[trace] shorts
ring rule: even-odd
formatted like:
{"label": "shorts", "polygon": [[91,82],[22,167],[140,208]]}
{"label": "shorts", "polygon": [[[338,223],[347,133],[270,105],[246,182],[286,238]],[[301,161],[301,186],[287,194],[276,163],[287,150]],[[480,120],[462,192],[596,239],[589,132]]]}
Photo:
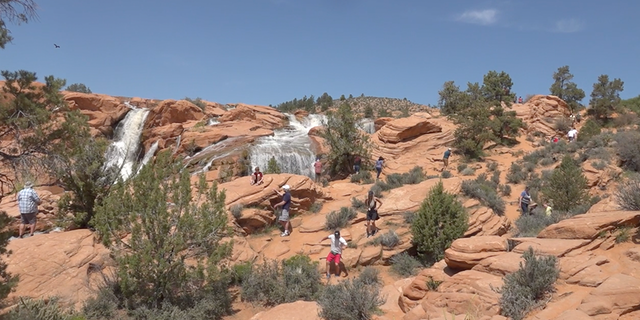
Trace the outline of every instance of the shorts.
{"label": "shorts", "polygon": [[289,210],[287,209],[283,209],[280,216],[278,220],[281,221],[289,221]]}
{"label": "shorts", "polygon": [[36,219],[37,213],[28,213],[26,214],[21,214],[21,223],[24,224],[30,224],[28,225],[36,224]]}
{"label": "shorts", "polygon": [[366,214],[366,220],[371,220],[373,221],[378,220],[379,216],[378,215],[377,210],[368,210]]}
{"label": "shorts", "polygon": [[444,166],[448,166],[448,161],[449,163],[448,158],[443,158],[443,160]]}
{"label": "shorts", "polygon": [[335,261],[335,263],[336,265],[340,263],[341,255],[342,254],[331,252],[330,252],[326,258],[327,262],[330,262]]}

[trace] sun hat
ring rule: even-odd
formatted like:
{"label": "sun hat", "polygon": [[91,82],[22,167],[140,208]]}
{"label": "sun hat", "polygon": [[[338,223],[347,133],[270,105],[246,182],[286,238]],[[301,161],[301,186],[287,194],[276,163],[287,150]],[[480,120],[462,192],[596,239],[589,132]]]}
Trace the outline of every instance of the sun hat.
{"label": "sun hat", "polygon": [[33,187],[33,183],[30,181],[29,181],[25,183],[24,187],[27,188],[31,188]]}
{"label": "sun hat", "polygon": [[285,184],[285,185],[282,186],[282,189],[286,190],[290,190],[290,186]]}

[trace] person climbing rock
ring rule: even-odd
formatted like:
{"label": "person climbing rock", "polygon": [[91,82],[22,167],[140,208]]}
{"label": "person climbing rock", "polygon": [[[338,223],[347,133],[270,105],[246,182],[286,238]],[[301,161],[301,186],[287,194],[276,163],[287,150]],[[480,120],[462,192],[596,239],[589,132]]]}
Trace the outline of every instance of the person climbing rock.
{"label": "person climbing rock", "polygon": [[376,178],[378,180],[381,173],[382,169],[384,165],[384,159],[381,155],[376,162],[375,164],[375,168],[377,173]]}
{"label": "person climbing rock", "polygon": [[446,170],[448,166],[449,162],[449,158],[451,154],[451,148],[449,148],[444,152],[443,159],[443,166],[442,171]]}
{"label": "person climbing rock", "polygon": [[288,185],[282,185],[283,192],[281,193],[275,189],[273,191],[282,197],[282,201],[273,206],[274,211],[277,207],[282,207],[282,212],[278,220],[281,225],[285,229],[281,235],[282,237],[289,236],[292,231],[290,220],[290,214],[289,210],[290,210],[291,201],[290,186]]}
{"label": "person climbing rock", "polygon": [[33,189],[33,184],[30,182],[26,182],[23,189],[19,191],[17,195],[18,205],[21,217],[21,223],[19,227],[19,238],[23,237],[25,226],[29,224],[30,230],[30,236],[34,235],[37,219],[38,205],[41,204],[41,200],[38,195]]}
{"label": "person climbing rock", "polygon": [[361,165],[361,161],[362,161],[360,156],[356,155],[354,159],[354,170],[355,174],[359,174]]}
{"label": "person climbing rock", "polygon": [[578,135],[578,131],[574,128],[572,128],[572,129],[568,131],[567,136],[569,140],[569,142],[572,142],[576,140]]}
{"label": "person climbing rock", "polygon": [[315,178],[315,182],[318,183],[320,182],[321,174],[322,176],[322,164],[319,157],[317,157],[316,160],[313,165],[314,166]]}
{"label": "person climbing rock", "polygon": [[365,204],[367,205],[366,222],[367,238],[374,235],[378,231],[376,226],[375,221],[379,219],[378,208],[383,204],[379,198],[375,197],[373,191],[369,191]]}
{"label": "person climbing rock", "polygon": [[340,236],[340,231],[336,230],[333,234],[328,235],[320,240],[319,243],[327,239],[331,240],[331,250],[327,256],[326,261],[326,276],[329,281],[331,274],[331,264],[335,262],[336,269],[335,276],[339,277],[341,273],[340,261],[341,259],[342,250],[347,247],[348,244],[344,238]]}
{"label": "person climbing rock", "polygon": [[263,183],[263,173],[261,172],[259,167],[256,167],[254,171],[251,176],[251,180],[250,184],[253,185],[259,185]]}

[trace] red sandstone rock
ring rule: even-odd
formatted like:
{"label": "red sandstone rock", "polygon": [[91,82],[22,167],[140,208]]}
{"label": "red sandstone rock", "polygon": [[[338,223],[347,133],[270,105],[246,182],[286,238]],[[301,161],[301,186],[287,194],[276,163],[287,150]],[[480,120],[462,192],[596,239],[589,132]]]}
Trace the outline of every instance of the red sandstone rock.
{"label": "red sandstone rock", "polygon": [[472,238],[462,238],[454,240],[449,248],[445,250],[445,261],[450,268],[462,270],[467,270],[472,268],[480,262],[481,260],[506,253],[508,249],[508,244],[506,239],[498,236],[477,236]]}
{"label": "red sandstone rock", "polygon": [[579,215],[563,220],[544,229],[537,236],[543,238],[568,239],[594,239],[603,231],[611,230],[619,226],[635,226],[640,224],[640,211],[613,211],[611,212],[596,212]]}

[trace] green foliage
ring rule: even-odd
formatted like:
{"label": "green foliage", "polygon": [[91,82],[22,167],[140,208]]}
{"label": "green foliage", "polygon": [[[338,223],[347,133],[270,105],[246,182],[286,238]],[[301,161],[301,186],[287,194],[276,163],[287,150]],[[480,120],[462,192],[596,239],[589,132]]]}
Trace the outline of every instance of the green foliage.
{"label": "green foliage", "polygon": [[72,309],[66,310],[61,306],[58,298],[53,297],[46,301],[42,299],[20,298],[20,300],[16,307],[9,312],[8,320],[32,320],[36,319],[41,320],[79,320],[84,319],[77,315],[76,316]]}
{"label": "green foliage", "polygon": [[515,320],[522,320],[528,311],[547,294],[554,291],[553,285],[557,279],[559,274],[559,269],[557,265],[557,260],[555,256],[547,256],[537,257],[532,248],[530,246],[527,251],[523,253],[524,265],[521,261],[519,270],[504,277],[504,286],[498,291],[501,293],[500,304],[502,314]]}
{"label": "green foliage", "polygon": [[617,243],[621,243],[629,241],[630,237],[630,232],[631,228],[627,226],[622,226],[624,227],[618,227],[616,230],[615,242]]}
{"label": "green foliage", "polygon": [[500,184],[502,185],[498,185],[498,190],[502,196],[509,197],[511,194],[511,186],[507,184],[504,185]]}
{"label": "green foliage", "polygon": [[330,113],[326,123],[323,123],[324,129],[320,134],[326,145],[330,150],[327,156],[328,167],[328,171],[331,176],[343,174],[348,174],[352,169],[352,165],[351,161],[355,155],[359,155],[363,159],[370,159],[370,144],[368,135],[360,131],[357,127],[359,120],[348,103],[343,103],[338,109],[336,113]]}
{"label": "green foliage", "polygon": [[443,85],[442,90],[438,92],[439,96],[438,106],[441,110],[442,114],[447,115],[451,115],[455,114],[464,107],[464,98],[460,90],[459,86],[456,86],[454,81],[446,81]]}
{"label": "green foliage", "polygon": [[26,23],[35,18],[37,18],[36,12],[37,4],[32,0],[2,0],[0,3],[0,49],[5,49],[6,44],[10,43],[13,39],[10,34],[11,33],[7,27],[7,21],[15,25],[22,23]]}
{"label": "green foliage", "polygon": [[434,280],[432,276],[429,276],[427,282],[426,280],[427,289],[431,291],[437,291],[438,286],[444,281],[440,281]]}
{"label": "green foliage", "polygon": [[621,101],[619,105],[625,109],[635,112],[636,114],[640,113],[640,94],[639,96]]}
{"label": "green foliage", "polygon": [[377,285],[382,284],[382,280],[380,278],[379,271],[371,266],[366,266],[361,272],[358,277],[358,280],[367,285]]}
{"label": "green foliage", "polygon": [[616,146],[616,150],[619,158],[622,163],[623,168],[637,172],[640,172],[640,132],[636,131],[623,131],[617,133],[614,138],[617,143]]}
{"label": "green foliage", "polygon": [[318,299],[318,303],[320,307],[319,316],[327,320],[369,320],[379,307],[385,303],[385,298],[381,297],[379,285],[366,283],[358,278],[358,279],[342,281],[335,285],[327,286]]}
{"label": "green foliage", "polygon": [[589,141],[591,139],[595,136],[599,135],[601,132],[601,126],[595,121],[591,119],[588,119],[578,132],[578,141],[583,142]]}
{"label": "green foliage", "polygon": [[527,176],[527,172],[523,170],[522,166],[514,162],[513,162],[510,167],[509,171],[506,176],[507,183],[518,184],[523,181],[526,180]]}
{"label": "green foliage", "polygon": [[300,255],[296,255],[280,263],[276,261],[267,261],[260,265],[254,266],[251,271],[245,278],[241,285],[242,289],[241,296],[244,301],[254,302],[258,302],[266,306],[270,306],[300,300],[310,301],[315,299],[319,293],[322,286],[320,280],[320,276],[317,270],[317,262],[312,262],[308,256]]}
{"label": "green foliage", "polygon": [[493,172],[497,170],[498,166],[498,162],[492,161],[487,164],[487,169],[489,172]]}
{"label": "green foliage", "polygon": [[470,167],[467,167],[461,171],[460,174],[462,174],[464,176],[470,176],[475,174],[475,169],[474,169]]}
{"label": "green foliage", "polygon": [[272,156],[269,160],[267,164],[267,167],[264,172],[266,174],[280,174],[281,172],[281,170],[275,158],[275,156]]}
{"label": "green foliage", "polygon": [[[306,95],[301,99],[294,98],[293,100],[284,102],[277,105],[277,108],[282,112],[287,112],[291,113],[297,110],[304,110],[310,113],[315,113],[315,108],[316,102],[314,96],[307,97]],[[322,102],[318,102],[318,104],[329,106],[332,102],[332,98],[328,94],[324,93],[318,100],[322,100]]]}
{"label": "green foliage", "polygon": [[367,118],[372,119],[374,116],[373,108],[369,105],[367,105],[364,110],[364,118]]}
{"label": "green foliage", "polygon": [[446,170],[444,170],[443,172],[442,170],[441,177],[445,179],[452,177],[452,175],[450,171]]}
{"label": "green foliage", "polygon": [[497,215],[503,215],[505,210],[505,205],[504,201],[497,193],[498,185],[491,181],[487,180],[485,174],[481,174],[474,180],[464,180],[461,185],[461,190],[464,195],[477,199],[484,205],[492,209]]}
{"label": "green foliage", "polygon": [[468,227],[467,220],[467,215],[464,208],[454,195],[444,191],[442,182],[440,182],[430,190],[428,195],[422,203],[420,208],[417,212],[411,227],[413,238],[413,242],[416,247],[419,254],[425,262],[430,263],[440,260],[444,254],[444,250],[449,247],[454,240],[462,236]]}
{"label": "green foliage", "polygon": [[591,94],[589,113],[599,120],[606,120],[614,112],[621,100],[619,94],[624,90],[624,82],[616,77],[613,81],[610,81],[608,75],[600,75],[597,82],[593,85],[593,90]]}
{"label": "green foliage", "polygon": [[359,199],[355,197],[352,197],[351,202],[353,208],[358,211],[362,212],[366,212],[367,210],[367,206],[364,202],[364,201]]}
{"label": "green foliage", "polygon": [[[7,266],[6,262],[0,259],[0,300],[2,300],[8,296],[8,295],[13,289],[17,284],[20,277],[11,275],[7,270]],[[5,256],[11,253],[6,247],[13,232],[10,228],[8,228],[13,219],[9,217],[5,211],[0,211],[0,257]]]}
{"label": "green foliage", "polygon": [[[144,166],[136,176],[124,182],[120,180],[112,189],[101,205],[97,207],[93,222],[105,246],[111,248],[118,266],[117,274],[123,302],[130,308],[146,307],[157,308],[167,303],[181,306],[186,301],[197,302],[203,293],[220,284],[224,279],[218,263],[230,254],[231,244],[220,244],[221,239],[230,233],[224,206],[225,192],[218,190],[216,182],[210,188],[202,175],[192,191],[189,172],[183,168],[180,161],[173,161],[169,152],[163,152],[156,157],[155,161]],[[121,234],[132,234],[125,243]],[[227,293],[223,289],[220,300]],[[189,265],[185,264],[186,259],[190,261]]]}
{"label": "green foliage", "polygon": [[391,270],[397,274],[406,277],[412,276],[416,274],[418,270],[421,266],[421,263],[415,258],[411,256],[405,252],[398,254],[394,255],[391,259]]}
{"label": "green foliage", "polygon": [[515,222],[516,227],[517,231],[514,236],[519,237],[536,237],[538,233],[551,224],[556,223],[558,219],[551,217],[547,216],[542,210],[534,210],[534,213],[529,215],[520,215],[518,219]]}
{"label": "green foliage", "polygon": [[553,75],[554,82],[550,88],[550,93],[565,101],[569,107],[572,113],[577,112],[581,107],[580,101],[585,97],[585,92],[581,89],[579,89],[575,83],[571,81],[573,79],[574,75],[569,72],[569,66],[564,66],[559,68]]}
{"label": "green foliage", "polygon": [[502,71],[499,73],[495,71],[490,71],[483,77],[482,94],[485,100],[492,106],[498,106],[502,103],[506,103],[508,107],[515,98],[515,94],[510,91],[513,85],[512,80],[506,72]]}
{"label": "green foliage", "polygon": [[328,110],[333,104],[333,98],[325,92],[319,97],[317,99],[316,103],[321,106],[321,110],[324,112]]}
{"label": "green foliage", "polygon": [[393,230],[390,230],[386,233],[381,234],[378,238],[377,238],[382,246],[388,248],[394,248],[398,245],[400,244],[400,238],[397,233]]}
{"label": "green foliage", "polygon": [[636,174],[630,177],[624,182],[620,183],[615,194],[617,201],[619,205],[623,210],[636,211],[640,211],[640,175]]}
{"label": "green foliage", "polygon": [[309,211],[311,211],[313,213],[317,213],[322,209],[323,205],[323,203],[322,202],[318,202],[316,201],[310,206]]}
{"label": "green foliage", "polygon": [[351,208],[343,207],[338,211],[332,211],[326,216],[325,229],[330,231],[342,228],[348,225],[350,220],[354,219],[357,215],[356,211]]}
{"label": "green foliage", "polygon": [[553,124],[553,128],[558,131],[566,133],[571,129],[573,125],[572,121],[569,118],[563,117],[556,119]]}
{"label": "green foliage", "polygon": [[118,298],[110,288],[105,287],[100,289],[95,297],[91,297],[84,301],[82,309],[82,313],[88,320],[106,320],[113,319],[117,312],[118,308]]}
{"label": "green foliage", "polygon": [[378,113],[377,115],[379,118],[384,117],[390,117],[393,115],[385,108],[380,108],[382,109],[378,109]]}
{"label": "green foliage", "polygon": [[412,224],[414,220],[416,215],[415,212],[409,211],[405,211],[403,214],[403,221],[408,224]]}
{"label": "green foliage", "polygon": [[563,159],[559,167],[554,170],[550,178],[542,189],[542,193],[547,200],[552,201],[554,208],[560,211],[568,211],[581,204],[587,202],[589,198],[587,188],[587,181],[583,174],[581,169],[568,154]]}
{"label": "green foliage", "polygon": [[87,93],[88,94],[92,93],[92,92],[89,87],[81,83],[75,83],[68,86],[67,86],[65,90],[68,91],[83,93]]}
{"label": "green foliage", "polygon": [[186,97],[183,99],[197,106],[204,111],[206,107],[206,102],[202,99],[199,97],[192,99],[188,97]]}
{"label": "green foliage", "polygon": [[238,204],[234,204],[234,205],[230,207],[230,211],[235,219],[238,219],[242,217],[242,212],[244,208],[244,205],[240,203]]}
{"label": "green foliage", "polygon": [[363,182],[361,183],[368,184],[373,183],[373,180],[372,175],[370,171],[366,171],[362,170],[359,173],[351,175],[350,181],[353,183],[358,183]]}

